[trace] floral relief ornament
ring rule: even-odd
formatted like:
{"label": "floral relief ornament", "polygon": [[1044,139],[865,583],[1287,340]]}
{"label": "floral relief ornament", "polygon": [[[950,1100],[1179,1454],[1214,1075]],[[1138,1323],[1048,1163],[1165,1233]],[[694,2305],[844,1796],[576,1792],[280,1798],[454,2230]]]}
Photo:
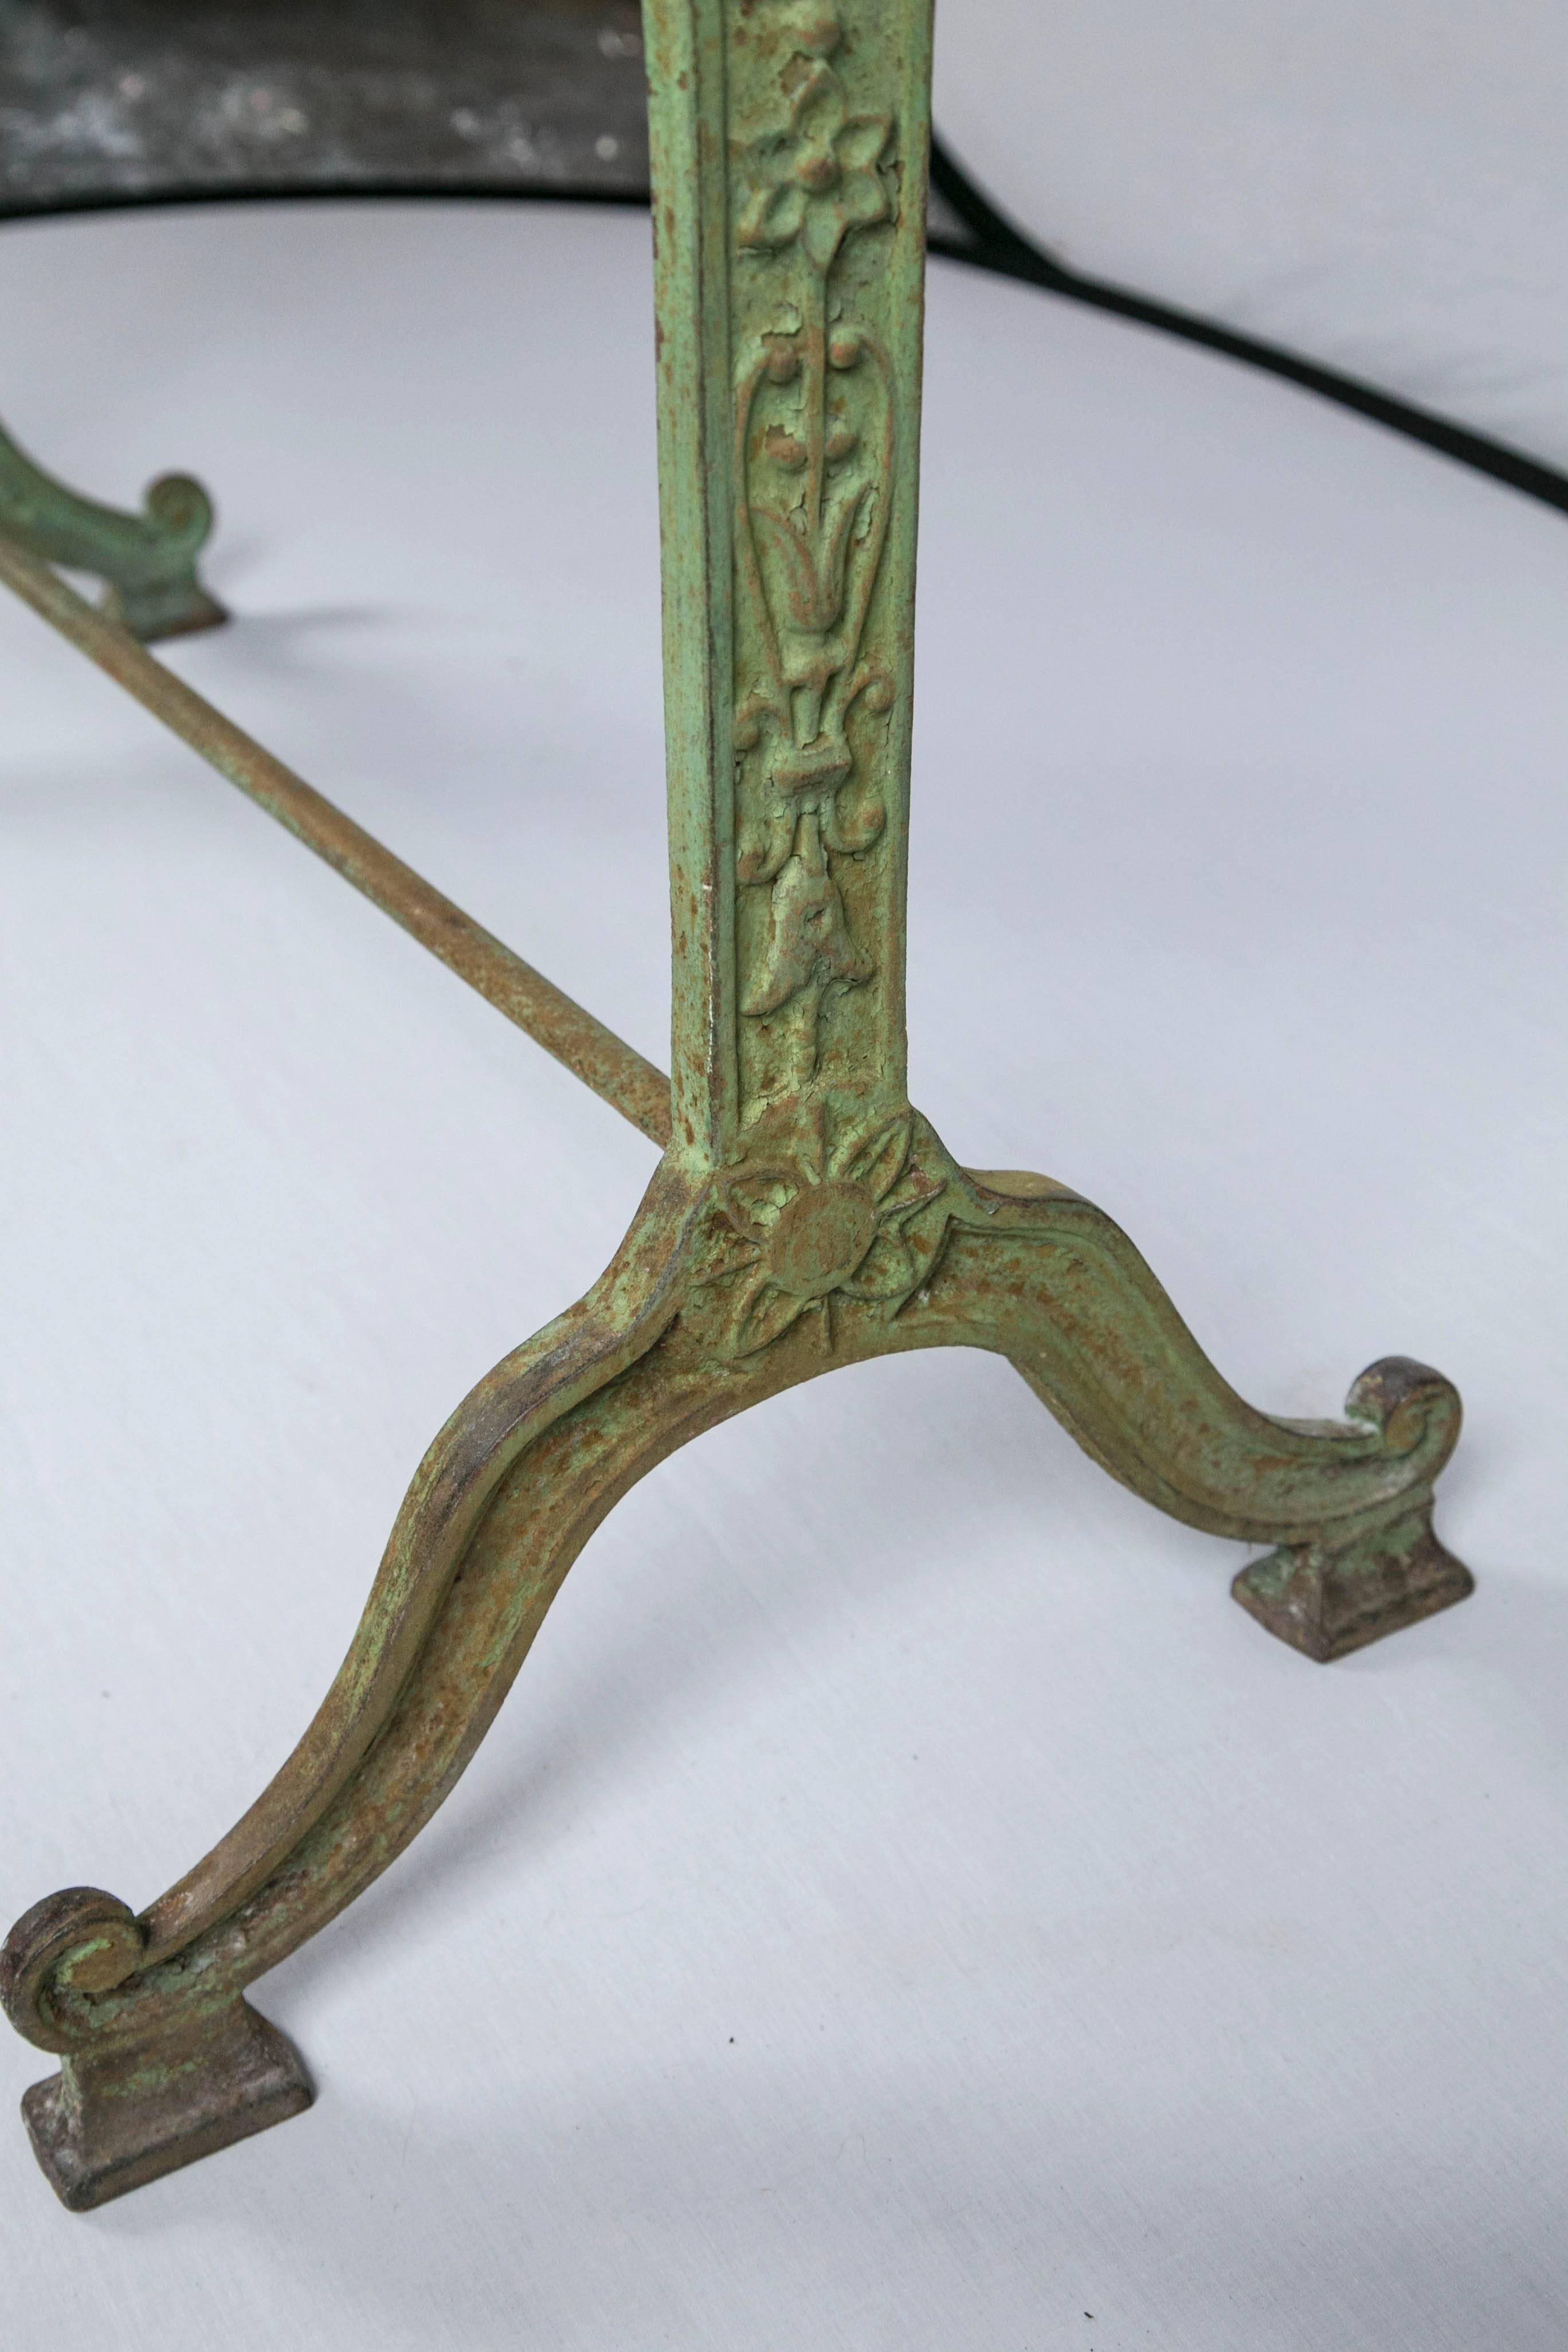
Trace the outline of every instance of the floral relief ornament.
{"label": "floral relief ornament", "polygon": [[836,8],[806,1],[785,13],[784,27],[796,45],[783,82],[790,105],[790,127],[751,143],[756,181],[737,228],[742,246],[778,252],[796,241],[816,271],[826,278],[846,237],[854,230],[891,219],[894,206],[879,169],[893,135],[890,115],[849,115],[843,83],[826,60],[841,46],[842,26]]}
{"label": "floral relief ornament", "polygon": [[727,1345],[734,1355],[748,1356],[773,1344],[808,1313],[818,1316],[824,1348],[833,1348],[835,1306],[841,1300],[876,1305],[893,1317],[931,1275],[945,1232],[944,1181],[925,1172],[913,1159],[914,1118],[907,1110],[867,1136],[854,1131],[828,1149],[820,1103],[805,1133],[774,1157],[756,1159],[720,1181],[719,1263],[700,1286],[723,1288],[729,1306]]}

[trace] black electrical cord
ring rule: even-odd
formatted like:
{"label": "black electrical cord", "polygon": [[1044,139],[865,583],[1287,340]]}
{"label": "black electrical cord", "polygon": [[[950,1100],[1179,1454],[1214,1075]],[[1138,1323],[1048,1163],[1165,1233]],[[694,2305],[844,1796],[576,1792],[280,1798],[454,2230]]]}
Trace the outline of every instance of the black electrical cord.
{"label": "black electrical cord", "polygon": [[1279,376],[1557,509],[1568,512],[1568,476],[1500,442],[1290,351],[1112,283],[1068,269],[1016,228],[975,185],[939,139],[934,141],[931,160],[932,185],[969,234],[963,240],[933,234],[931,250],[1093,308],[1144,324]]}

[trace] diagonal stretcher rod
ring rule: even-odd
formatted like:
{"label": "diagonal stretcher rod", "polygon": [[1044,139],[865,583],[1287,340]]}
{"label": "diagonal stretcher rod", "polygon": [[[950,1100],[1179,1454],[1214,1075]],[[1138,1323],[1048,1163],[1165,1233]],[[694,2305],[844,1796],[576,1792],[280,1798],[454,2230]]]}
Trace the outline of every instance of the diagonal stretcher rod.
{"label": "diagonal stretcher rod", "polygon": [[662,1147],[670,1138],[670,1084],[668,1076],[484,929],[153,656],[123,627],[94,609],[43,562],[0,535],[0,579],[168,728],[650,1139]]}

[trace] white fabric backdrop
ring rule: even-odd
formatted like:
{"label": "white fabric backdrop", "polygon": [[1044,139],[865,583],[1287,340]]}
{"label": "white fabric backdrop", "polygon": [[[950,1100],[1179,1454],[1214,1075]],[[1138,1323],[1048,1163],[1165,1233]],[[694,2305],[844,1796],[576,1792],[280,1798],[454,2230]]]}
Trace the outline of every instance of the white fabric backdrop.
{"label": "white fabric backdrop", "polygon": [[[1325,1671],[1269,1641],[1226,1596],[1242,1552],[1162,1520],[1080,1456],[1005,1364],[935,1356],[826,1380],[702,1441],[627,1498],[579,1562],[479,1759],[412,1854],[258,1994],[319,2074],[312,2114],[84,2220],[62,2213],[35,2169],[11,2103],[48,2062],[0,2032],[0,2343],[7,2352],[1560,2352],[1568,2337],[1565,1396],[1568,537],[1557,517],[1262,376],[947,266],[932,282],[911,923],[915,1094],[964,1158],[1073,1180],[1128,1224],[1227,1374],[1274,1411],[1332,1412],[1362,1364],[1403,1349],[1452,1372],[1470,1413],[1442,1525],[1482,1580],[1465,1607]],[[83,1880],[148,1900],[230,1823],[290,1746],[337,1663],[407,1476],[457,1397],[600,1270],[647,1176],[645,1143],[13,604],[0,602],[0,1914]],[[210,477],[223,509],[213,576],[239,619],[168,658],[647,1053],[663,1055],[667,967],[647,222],[632,215],[464,206],[263,208],[33,226],[0,236],[5,406],[17,431],[105,495],[178,461]]]}
{"label": "white fabric backdrop", "polygon": [[937,118],[958,154],[1001,204],[1068,263],[1206,312],[1320,358],[1568,467],[1568,8],[1550,0],[938,0]]}

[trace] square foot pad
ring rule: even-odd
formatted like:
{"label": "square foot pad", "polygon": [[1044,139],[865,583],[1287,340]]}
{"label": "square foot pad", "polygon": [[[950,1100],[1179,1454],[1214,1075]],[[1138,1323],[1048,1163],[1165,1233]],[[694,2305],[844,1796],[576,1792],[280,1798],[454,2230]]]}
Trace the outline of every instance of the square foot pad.
{"label": "square foot pad", "polygon": [[1334,1549],[1316,1543],[1284,1547],[1239,1572],[1231,1587],[1235,1599],[1269,1632],[1319,1663],[1330,1662],[1431,1616],[1468,1597],[1475,1590],[1471,1572],[1436,1538],[1428,1511]]}
{"label": "square foot pad", "polygon": [[146,2045],[63,2062],[61,2074],[32,2086],[23,2096],[22,2110],[41,2169],[68,2210],[85,2211],[302,2112],[312,2103],[313,2089],[302,2062],[285,2036],[239,1998],[174,2044]]}

